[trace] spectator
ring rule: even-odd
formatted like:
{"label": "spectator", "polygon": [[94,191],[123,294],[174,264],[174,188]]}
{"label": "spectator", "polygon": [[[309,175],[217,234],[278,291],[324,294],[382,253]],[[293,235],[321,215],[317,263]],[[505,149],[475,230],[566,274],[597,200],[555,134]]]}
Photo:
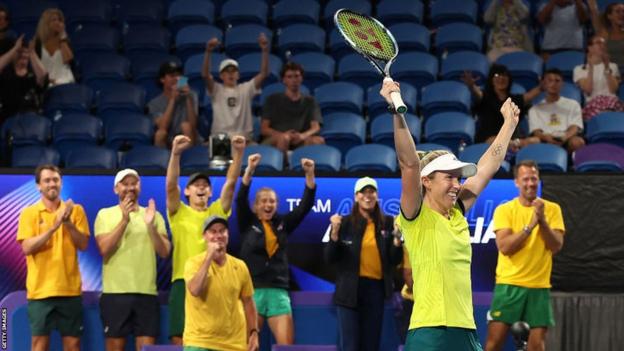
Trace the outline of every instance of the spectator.
{"label": "spectator", "polygon": [[259,329],[261,329],[266,320],[278,344],[292,344],[294,340],[294,326],[289,295],[288,237],[299,225],[313,206],[316,190],[313,160],[302,158],[301,164],[305,174],[305,188],[299,204],[288,213],[283,215],[277,213],[277,197],[274,189],[263,187],[256,192],[253,209],[249,205],[249,194],[253,174],[261,159],[260,154],[253,154],[248,157],[248,164],[243,175],[236,199],[236,205],[238,225],[241,237],[241,245],[240,256],[247,265],[251,274],[255,289],[254,298],[257,308]]}
{"label": "spectator", "polygon": [[519,191],[518,197],[499,206],[495,210],[493,219],[496,236],[496,244],[499,251],[496,272],[496,283],[489,313],[488,336],[485,351],[497,351],[501,350],[510,326],[517,321],[526,321],[531,328],[528,339],[528,350],[545,350],[545,339],[547,328],[554,325],[554,319],[550,298],[552,258],[563,246],[565,229],[560,205],[537,197],[537,192],[540,181],[538,168],[535,162],[526,160],[514,166],[514,181]]}
{"label": "spectator", "polygon": [[[159,81],[163,88],[163,92],[151,100],[147,106],[150,114],[156,126],[156,131],[154,137],[154,145],[161,147],[165,147],[170,146],[173,139],[177,134],[182,134],[190,138],[192,145],[202,141],[197,129],[198,121],[198,98],[196,93],[190,89],[189,85],[180,80],[182,69],[175,61],[170,61],[162,64],[159,70]],[[179,84],[180,81],[185,84]]]}
{"label": "spectator", "polygon": [[484,15],[484,20],[486,24],[492,26],[489,40],[488,51],[488,57],[491,62],[495,62],[498,57],[506,53],[517,51],[533,51],[533,47],[531,39],[528,33],[527,22],[529,18],[529,10],[522,0],[492,0]]}
{"label": "spectator", "polygon": [[586,121],[603,111],[624,111],[624,104],[619,99],[616,93],[621,80],[620,73],[618,67],[615,63],[609,61],[609,56],[606,50],[605,39],[600,36],[594,36],[590,41],[587,50],[586,62],[582,65],[576,66],[574,70],[573,79],[576,84],[580,87],[585,96],[585,106],[583,109],[583,119]]}
{"label": "spectator", "polygon": [[6,118],[18,113],[37,111],[40,109],[42,102],[42,96],[47,83],[47,72],[39,59],[33,50],[34,42],[28,47],[23,47],[23,35],[16,40],[12,49],[0,57],[0,104],[0,124],[2,124]]}
{"label": "spectator", "polygon": [[35,38],[35,45],[36,51],[40,58],[49,75],[50,86],[71,83],[75,81],[70,65],[74,57],[73,52],[69,44],[65,26],[64,16],[61,10],[55,8],[51,8],[45,10],[40,17]]}
{"label": "spectator", "polygon": [[256,309],[253,297],[254,289],[247,265],[239,259],[226,253],[229,240],[228,222],[225,218],[214,215],[206,219],[203,226],[203,238],[206,244],[205,252],[189,258],[185,264],[184,279],[186,283],[185,312],[185,326],[183,340],[185,351],[229,350],[254,351],[259,350],[259,340]]}
{"label": "spectator", "polygon": [[337,308],[338,326],[342,351],[378,351],[380,345],[385,299],[392,295],[393,287],[393,273],[403,256],[400,235],[395,236],[391,233],[401,233],[394,231],[394,217],[382,213],[378,200],[377,181],[368,177],[362,177],[355,183],[354,194],[355,199],[351,214],[345,217],[335,214],[330,217],[331,229],[330,240],[325,248],[326,260],[333,264],[336,272],[336,288],[334,296],[334,302]]}
{"label": "spectator", "polygon": [[282,81],[286,88],[283,93],[277,93],[269,96],[264,104],[262,115],[261,133],[264,138],[263,144],[269,144],[276,147],[285,153],[289,150],[302,145],[324,144],[324,139],[318,134],[322,120],[320,108],[313,97],[303,95],[300,89],[302,84],[304,71],[302,65],[292,62],[283,65],[280,73]]}
{"label": "spectator", "polygon": [[23,209],[20,215],[17,233],[17,239],[26,257],[27,274],[26,285],[28,318],[32,335],[31,346],[32,351],[49,351],[51,330],[57,329],[61,335],[65,351],[80,351],[80,338],[83,328],[83,308],[81,296],[82,287],[78,259],[78,250],[85,251],[89,241],[89,224],[83,207],[69,199],[65,201],[61,200],[62,176],[58,167],[51,165],[42,165],[35,170],[35,182],[40,195],[40,201]]}
{"label": "spectator", "polygon": [[538,137],[540,141],[560,146],[566,148],[570,153],[585,145],[584,139],[580,136],[583,128],[583,124],[580,104],[574,100],[561,96],[560,94],[563,83],[563,76],[559,70],[554,68],[546,71],[542,80],[542,85],[545,92],[545,98],[540,102],[529,110],[529,128],[532,135]]}
{"label": "spectator", "polygon": [[594,32],[598,35],[602,36],[606,41],[606,46],[611,62],[617,63],[621,72],[624,67],[624,3],[620,2],[614,2],[607,5],[605,11],[602,15],[599,14],[598,7],[596,0],[588,0],[588,5],[590,10]]}
{"label": "spectator", "polygon": [[551,0],[541,5],[537,17],[538,21],[544,29],[544,35],[541,47],[542,59],[547,60],[550,55],[560,51],[571,50],[582,50],[584,45],[583,38],[584,23],[588,20],[589,16],[586,8],[582,0]]}
{"label": "spectator", "polygon": [[[474,142],[491,144],[498,133],[504,122],[504,118],[500,111],[503,104],[509,97],[520,110],[520,120],[524,119],[529,105],[534,98],[538,96],[541,90],[539,86],[534,88],[523,94],[511,94],[512,78],[510,73],[504,65],[492,64],[490,69],[484,91],[482,91],[476,83],[476,79],[468,71],[463,75],[462,79],[470,89],[476,99],[476,105],[474,109],[478,119],[478,126]],[[535,137],[528,137],[521,132],[520,128],[516,128],[514,135],[509,147],[511,151],[515,153],[521,148],[530,144],[539,143],[539,139]]]}
{"label": "spectator", "polygon": [[259,33],[258,42],[262,52],[261,59],[260,72],[249,81],[237,84],[240,77],[237,60],[229,59],[223,60],[219,66],[219,77],[223,83],[214,82],[211,72],[211,52],[219,45],[219,41],[214,37],[207,42],[202,71],[202,76],[205,80],[206,90],[211,99],[213,114],[213,120],[211,130],[211,136],[220,133],[226,133],[231,137],[235,135],[244,135],[248,141],[253,141],[252,100],[254,96],[260,94],[262,83],[269,73],[269,43],[264,33]]}
{"label": "spectator", "polygon": [[10,29],[10,24],[9,11],[5,6],[0,4],[0,55],[2,55],[9,51],[13,46],[15,42],[15,34]]}

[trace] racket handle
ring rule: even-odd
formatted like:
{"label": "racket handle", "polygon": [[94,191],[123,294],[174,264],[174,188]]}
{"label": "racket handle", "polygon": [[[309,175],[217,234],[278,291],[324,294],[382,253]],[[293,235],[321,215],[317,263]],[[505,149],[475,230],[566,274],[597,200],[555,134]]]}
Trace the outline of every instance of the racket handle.
{"label": "racket handle", "polygon": [[[390,96],[395,109],[398,113],[403,114],[407,112],[407,107],[404,103],[399,92],[391,92]],[[392,78],[388,77],[384,77],[384,82],[388,81],[393,82]]]}

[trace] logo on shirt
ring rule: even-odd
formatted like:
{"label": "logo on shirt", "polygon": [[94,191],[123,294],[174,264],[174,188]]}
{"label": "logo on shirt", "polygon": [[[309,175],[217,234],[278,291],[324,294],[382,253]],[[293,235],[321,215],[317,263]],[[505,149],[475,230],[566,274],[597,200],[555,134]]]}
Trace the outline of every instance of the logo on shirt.
{"label": "logo on shirt", "polygon": [[228,97],[227,102],[228,107],[235,107],[237,104],[237,98],[235,97]]}
{"label": "logo on shirt", "polygon": [[554,113],[553,113],[550,115],[549,126],[557,126],[561,125],[561,121],[558,115]]}

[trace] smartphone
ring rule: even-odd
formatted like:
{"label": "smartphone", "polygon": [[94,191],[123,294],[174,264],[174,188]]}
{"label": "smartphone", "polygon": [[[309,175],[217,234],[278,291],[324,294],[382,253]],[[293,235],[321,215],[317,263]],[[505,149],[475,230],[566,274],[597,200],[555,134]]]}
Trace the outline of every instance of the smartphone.
{"label": "smartphone", "polygon": [[185,76],[181,76],[178,78],[177,85],[177,89],[180,89],[187,85],[188,85],[188,78]]}

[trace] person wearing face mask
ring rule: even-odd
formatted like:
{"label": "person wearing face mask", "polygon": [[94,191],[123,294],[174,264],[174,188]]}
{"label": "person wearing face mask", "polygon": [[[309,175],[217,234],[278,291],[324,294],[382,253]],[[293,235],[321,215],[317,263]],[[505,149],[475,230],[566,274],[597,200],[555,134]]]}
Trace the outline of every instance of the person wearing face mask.
{"label": "person wearing face mask", "polygon": [[36,51],[49,74],[50,85],[53,86],[70,83],[75,81],[70,65],[74,57],[65,28],[65,21],[63,13],[60,9],[54,8],[49,8],[43,12],[38,23],[35,40],[35,47]]}
{"label": "person wearing face mask", "polygon": [[252,100],[254,96],[260,94],[263,82],[269,73],[269,58],[270,44],[264,33],[260,33],[258,37],[258,43],[261,50],[261,56],[260,71],[250,80],[240,84],[238,82],[240,75],[238,62],[230,58],[222,60],[219,65],[219,77],[222,83],[216,82],[211,73],[212,53],[219,44],[218,38],[212,38],[207,42],[202,69],[202,76],[205,82],[206,94],[210,97],[213,111],[213,120],[211,130],[212,136],[222,133],[230,135],[244,135],[248,141],[253,141]]}
{"label": "person wearing face mask", "polygon": [[286,214],[277,214],[278,201],[275,191],[271,188],[261,187],[256,193],[252,210],[248,201],[252,176],[261,159],[260,154],[251,154],[249,158],[236,199],[238,226],[241,236],[240,256],[245,262],[249,268],[255,289],[254,298],[258,312],[258,325],[260,329],[266,320],[278,344],[292,344],[294,340],[294,330],[290,300],[288,293],[289,285],[289,273],[287,248],[288,244],[288,237],[301,223],[314,204],[316,189],[313,160],[302,158],[301,163],[305,176],[305,188],[300,202],[293,210]]}
{"label": "person wearing face mask", "polygon": [[402,244],[398,232],[394,232],[394,218],[381,212],[379,203],[377,182],[373,178],[365,177],[357,180],[354,190],[355,201],[350,215],[343,217],[335,213],[330,219],[331,223],[330,241],[325,248],[326,261],[335,265],[336,273],[336,288],[333,300],[337,307],[340,346],[342,351],[378,351],[380,344],[385,301],[393,292],[393,271],[403,258]]}
{"label": "person wearing face mask", "polygon": [[167,258],[172,247],[168,238],[163,217],[156,209],[155,201],[150,199],[147,207],[140,206],[138,202],[141,189],[140,177],[134,169],[124,169],[117,173],[114,180],[114,191],[119,200],[118,205],[102,209],[97,214],[94,226],[95,237],[100,253],[103,257],[102,277],[103,291],[100,299],[101,317],[104,328],[106,351],[124,351],[127,336],[131,334],[135,335],[136,349],[141,350],[144,345],[154,345],[160,329],[160,306],[157,295],[156,276],[157,272],[156,257]]}
{"label": "person wearing face mask", "polygon": [[527,322],[531,328],[528,340],[528,350],[543,351],[547,328],[554,325],[554,319],[550,298],[552,258],[563,247],[565,228],[561,209],[558,204],[538,197],[537,192],[539,184],[539,169],[534,161],[526,160],[514,165],[514,181],[519,192],[519,196],[495,208],[493,219],[497,245],[499,252],[496,273],[496,283],[490,309],[488,313],[488,332],[486,351],[494,351],[501,350],[510,326],[517,321]]}

